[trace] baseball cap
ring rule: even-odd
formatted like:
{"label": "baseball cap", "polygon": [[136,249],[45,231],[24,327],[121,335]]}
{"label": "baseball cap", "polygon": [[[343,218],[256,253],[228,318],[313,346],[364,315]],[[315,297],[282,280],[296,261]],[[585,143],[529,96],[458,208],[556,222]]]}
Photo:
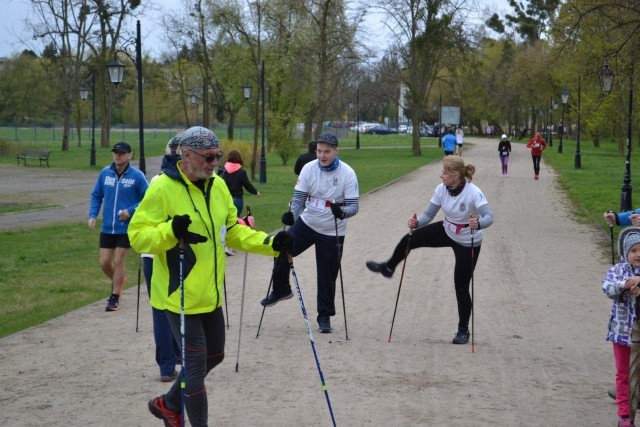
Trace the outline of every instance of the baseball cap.
{"label": "baseball cap", "polygon": [[506,134],[502,134],[501,138],[503,139],[507,139],[507,135]]}
{"label": "baseball cap", "polygon": [[111,151],[113,152],[118,151],[127,153],[131,153],[131,148],[129,144],[125,142],[117,142],[113,147]]}
{"label": "baseball cap", "polygon": [[328,133],[322,133],[324,134],[320,134],[318,138],[315,142],[318,143],[329,143],[327,144],[338,146],[338,140],[336,136],[332,134]]}

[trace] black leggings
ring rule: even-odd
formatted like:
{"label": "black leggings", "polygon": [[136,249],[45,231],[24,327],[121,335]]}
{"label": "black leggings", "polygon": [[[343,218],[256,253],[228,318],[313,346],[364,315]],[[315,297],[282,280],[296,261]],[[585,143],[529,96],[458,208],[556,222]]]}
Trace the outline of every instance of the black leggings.
{"label": "black leggings", "polygon": [[[206,426],[208,422],[208,404],[205,383],[205,378],[209,372],[223,360],[224,356],[225,331],[224,316],[220,306],[212,312],[192,315],[185,315],[185,335],[186,355],[185,359],[186,377],[186,398],[185,407],[191,426]],[[181,404],[181,373],[177,378],[170,390],[165,396],[165,402],[170,409],[179,411]],[[166,311],[167,316],[175,339],[181,346],[180,325],[180,314]]]}
{"label": "black leggings", "polygon": [[539,154],[538,156],[532,155],[532,156],[534,171],[535,174],[538,175],[540,171],[540,163],[541,157]]}
{"label": "black leggings", "polygon": [[[409,248],[412,249],[423,247],[451,247],[455,256],[454,280],[459,316],[459,322],[458,327],[467,330],[472,307],[472,303],[469,289],[471,277],[477,261],[481,249],[477,242],[474,242],[473,255],[472,259],[472,248],[461,245],[453,241],[446,233],[442,221],[440,221],[415,229],[411,235]],[[387,266],[394,271],[398,264],[403,261],[407,252],[407,243],[409,239],[408,233],[401,240],[396,247],[392,256],[387,262]]]}

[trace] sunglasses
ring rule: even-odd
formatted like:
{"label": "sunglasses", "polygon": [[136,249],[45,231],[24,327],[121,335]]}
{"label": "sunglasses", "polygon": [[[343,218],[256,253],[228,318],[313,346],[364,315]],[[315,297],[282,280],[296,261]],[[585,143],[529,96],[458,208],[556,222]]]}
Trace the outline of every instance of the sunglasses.
{"label": "sunglasses", "polygon": [[218,154],[214,154],[204,155],[195,151],[191,149],[187,149],[190,151],[204,158],[205,162],[208,163],[213,163],[211,162],[222,160],[224,154],[221,150]]}

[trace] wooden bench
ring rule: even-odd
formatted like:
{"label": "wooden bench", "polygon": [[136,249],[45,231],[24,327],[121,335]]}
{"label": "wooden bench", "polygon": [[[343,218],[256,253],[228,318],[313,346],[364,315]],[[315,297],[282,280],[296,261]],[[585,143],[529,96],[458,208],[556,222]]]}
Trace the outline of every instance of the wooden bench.
{"label": "wooden bench", "polygon": [[26,151],[16,154],[17,161],[19,166],[21,159],[23,162],[24,166],[27,166],[27,159],[35,160],[39,160],[41,167],[45,162],[47,167],[49,167],[49,161],[48,161],[50,154],[51,150],[26,150]]}

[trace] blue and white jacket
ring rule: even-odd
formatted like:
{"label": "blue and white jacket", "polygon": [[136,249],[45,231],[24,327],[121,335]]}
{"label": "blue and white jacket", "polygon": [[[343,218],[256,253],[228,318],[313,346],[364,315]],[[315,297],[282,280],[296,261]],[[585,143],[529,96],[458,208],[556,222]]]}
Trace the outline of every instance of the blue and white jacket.
{"label": "blue and white jacket", "polygon": [[[103,221],[101,232],[107,234],[126,234],[129,222],[145,193],[148,186],[146,178],[142,172],[128,164],[123,173],[118,177],[114,163],[102,169],[91,194],[88,219],[97,218],[103,203]],[[118,211],[127,209],[131,217],[126,221],[120,221]]]}

